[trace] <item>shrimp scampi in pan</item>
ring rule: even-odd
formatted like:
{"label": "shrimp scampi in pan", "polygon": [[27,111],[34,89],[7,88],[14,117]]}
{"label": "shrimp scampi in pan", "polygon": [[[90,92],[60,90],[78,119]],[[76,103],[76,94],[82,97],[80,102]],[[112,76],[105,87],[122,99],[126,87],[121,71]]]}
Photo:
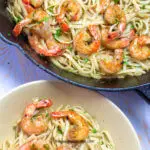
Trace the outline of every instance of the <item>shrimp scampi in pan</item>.
{"label": "shrimp scampi in pan", "polygon": [[[150,36],[150,20],[148,17],[150,13],[150,3],[140,0],[135,4],[132,0],[129,2],[125,0],[116,0],[118,1],[110,0],[58,0],[9,0],[7,9],[11,16],[15,20],[16,24],[12,32],[16,39],[22,33],[27,37],[29,46],[40,56],[45,56],[44,58],[48,63],[52,63],[58,67],[67,71],[83,76],[97,79],[110,78],[114,78],[114,73],[116,78],[124,78],[127,76],[139,76],[150,70],[149,38]],[[118,49],[123,51],[123,63],[118,66],[114,71],[111,65],[116,64],[116,52]],[[113,59],[106,68],[106,63],[101,60],[104,60],[103,56],[109,55],[110,50],[114,55]],[[112,70],[111,73],[107,73],[109,69]]]}

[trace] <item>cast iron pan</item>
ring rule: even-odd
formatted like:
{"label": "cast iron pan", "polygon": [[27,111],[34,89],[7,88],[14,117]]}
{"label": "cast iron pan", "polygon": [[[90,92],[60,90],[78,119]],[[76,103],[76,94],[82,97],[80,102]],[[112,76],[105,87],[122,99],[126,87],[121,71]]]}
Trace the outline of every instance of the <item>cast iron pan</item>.
{"label": "cast iron pan", "polygon": [[[12,31],[14,25],[10,20],[6,11],[6,0],[0,0],[0,38],[7,43],[15,46],[28,58],[35,64],[48,73],[64,81],[75,85],[94,90],[113,91],[131,90],[135,90],[140,94],[144,96],[145,98],[150,99],[150,95],[148,91],[149,90],[150,92],[150,72],[138,77],[131,77],[129,76],[124,79],[108,79],[98,80],[80,76],[67,72],[56,67],[52,64],[51,63],[49,64],[35,53],[34,51],[30,49],[29,45],[27,44],[27,40],[23,37],[21,36],[17,39],[12,36],[8,36],[8,33]],[[147,86],[147,90],[145,87],[143,91],[143,86],[146,86]],[[144,95],[141,93],[144,91]]]}

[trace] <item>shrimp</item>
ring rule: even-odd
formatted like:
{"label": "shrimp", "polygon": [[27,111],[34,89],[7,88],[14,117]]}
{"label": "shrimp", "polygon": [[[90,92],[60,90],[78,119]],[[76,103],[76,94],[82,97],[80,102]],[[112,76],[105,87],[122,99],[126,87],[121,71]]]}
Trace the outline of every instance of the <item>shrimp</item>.
{"label": "shrimp", "polygon": [[68,25],[65,21],[65,19],[64,21],[65,15],[69,21],[77,21],[81,18],[82,14],[82,9],[80,5],[77,1],[73,0],[65,0],[62,5],[60,9],[60,12],[56,18],[56,19],[60,26],[62,30],[62,31],[67,32],[70,30]]}
{"label": "shrimp", "polygon": [[141,35],[143,36],[137,37],[131,42],[131,43],[129,47],[129,51],[131,56],[132,57],[138,60],[143,60],[147,59],[150,55],[150,37],[145,35]]}
{"label": "shrimp", "polygon": [[[79,52],[82,54],[89,55],[95,52],[97,52],[97,51],[99,48],[101,43],[100,42],[100,35],[98,27],[99,26],[91,25],[88,27],[88,29],[90,32],[89,34],[87,30],[83,30],[81,31],[75,36],[74,41],[74,48]],[[90,34],[91,32],[91,36]],[[92,38],[93,36],[93,40]]]}
{"label": "shrimp", "polygon": [[33,140],[33,141],[28,142],[22,145],[19,149],[20,150],[45,150],[49,149],[49,145],[40,140],[40,141]]}
{"label": "shrimp", "polygon": [[108,6],[110,5],[110,0],[100,0],[100,13],[103,14]]}
{"label": "shrimp", "polygon": [[39,36],[35,34],[32,35],[29,35],[28,38],[29,43],[32,48],[33,49],[39,54],[46,56],[57,56],[61,55],[63,51],[62,50],[59,45],[58,45],[54,39],[50,39],[50,38],[45,40],[46,44],[46,46],[42,45],[40,42],[41,37],[40,39]]}
{"label": "shrimp", "polygon": [[29,24],[33,21],[41,22],[43,18],[48,17],[48,14],[44,11],[40,9],[36,10],[35,10],[28,14],[28,16],[24,19],[22,20],[18,23],[16,25],[13,30],[13,34],[15,37],[19,36],[25,26]]}
{"label": "shrimp", "polygon": [[125,14],[118,5],[110,5],[106,10],[104,16],[105,21],[109,24],[112,25],[118,23],[118,29],[117,31],[113,31],[109,33],[109,37],[112,39],[114,39],[120,37],[121,35],[124,31],[126,27],[126,18]]}
{"label": "shrimp", "polygon": [[30,104],[25,108],[24,112],[23,117],[20,123],[20,126],[24,133],[28,134],[26,135],[31,135],[33,134],[38,135],[44,132],[48,129],[48,126],[46,122],[43,118],[43,116],[38,116],[34,119],[32,119],[33,116],[36,109],[42,108],[46,108],[51,106],[52,105],[52,101],[48,99],[46,99],[39,101],[40,102]]}
{"label": "shrimp", "polygon": [[108,33],[109,32],[108,28],[102,28],[101,33],[101,41],[103,46],[109,49],[115,50],[116,49],[121,49],[127,47],[129,45],[130,39],[129,38],[125,38],[117,39],[113,40],[109,38]]}
{"label": "shrimp", "polygon": [[24,4],[24,6],[27,12],[27,14],[29,14],[35,10],[32,6],[28,4]]}
{"label": "shrimp", "polygon": [[114,74],[121,70],[122,66],[123,66],[122,61],[123,63],[123,50],[121,49],[116,49],[114,52],[114,58],[111,60],[100,60],[100,69],[103,71],[107,74]]}
{"label": "shrimp", "polygon": [[43,3],[45,1],[43,0],[22,0],[24,4],[29,5],[31,5],[35,7],[36,8],[40,7]]}
{"label": "shrimp", "polygon": [[88,125],[84,118],[75,112],[70,110],[68,111],[62,111],[56,112],[52,112],[51,115],[53,118],[61,118],[68,117],[69,121],[75,126],[69,130],[67,137],[69,141],[80,141],[84,140],[88,137],[89,129]]}
{"label": "shrimp", "polygon": [[71,148],[67,146],[62,146],[64,145],[60,146],[56,149],[59,150],[71,150]]}

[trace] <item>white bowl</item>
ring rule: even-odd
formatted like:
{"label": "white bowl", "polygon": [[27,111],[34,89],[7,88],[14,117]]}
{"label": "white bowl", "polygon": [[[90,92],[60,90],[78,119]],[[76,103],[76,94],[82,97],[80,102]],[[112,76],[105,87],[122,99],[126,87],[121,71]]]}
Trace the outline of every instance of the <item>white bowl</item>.
{"label": "white bowl", "polygon": [[134,129],[129,121],[119,108],[110,101],[104,97],[97,93],[89,90],[73,86],[72,85],[56,81],[35,81],[37,82],[32,82],[21,86],[13,90],[1,99],[0,100],[0,141],[13,136],[13,132],[12,127],[16,120],[18,120],[22,113],[26,105],[31,102],[33,97],[48,97],[52,99],[55,107],[59,106],[61,104],[79,105],[84,107],[91,115],[95,116],[99,123],[101,127],[101,129],[105,129],[109,131],[113,139],[116,146],[116,150],[141,150],[140,144],[138,138]]}

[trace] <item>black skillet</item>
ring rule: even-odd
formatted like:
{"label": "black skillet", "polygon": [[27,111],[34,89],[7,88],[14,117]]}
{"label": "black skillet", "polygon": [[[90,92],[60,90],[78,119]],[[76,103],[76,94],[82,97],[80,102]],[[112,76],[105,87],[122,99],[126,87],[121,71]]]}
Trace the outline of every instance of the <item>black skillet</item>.
{"label": "black skillet", "polygon": [[14,26],[14,25],[10,20],[6,11],[6,0],[0,0],[0,38],[7,43],[15,46],[28,58],[35,64],[48,73],[66,82],[79,86],[93,90],[102,91],[116,91],[131,90],[135,90],[139,94],[145,98],[145,99],[150,100],[150,72],[138,77],[133,77],[129,76],[124,79],[108,79],[98,80],[80,76],[67,72],[56,67],[53,64],[49,63],[49,64],[38,55],[32,50],[30,48],[25,38],[21,36],[17,39],[12,36],[8,36],[8,35],[12,30]]}

